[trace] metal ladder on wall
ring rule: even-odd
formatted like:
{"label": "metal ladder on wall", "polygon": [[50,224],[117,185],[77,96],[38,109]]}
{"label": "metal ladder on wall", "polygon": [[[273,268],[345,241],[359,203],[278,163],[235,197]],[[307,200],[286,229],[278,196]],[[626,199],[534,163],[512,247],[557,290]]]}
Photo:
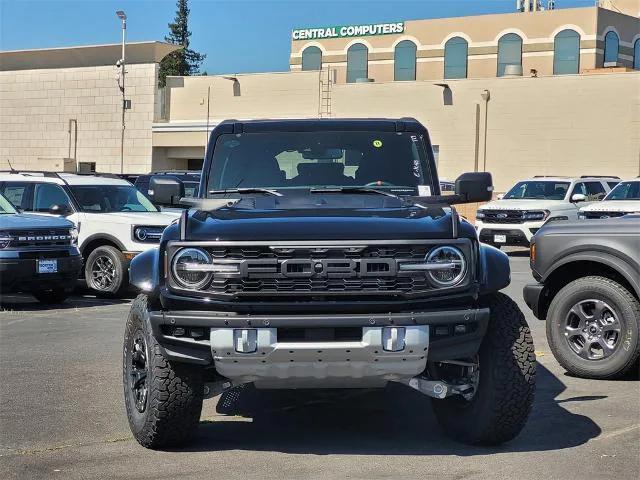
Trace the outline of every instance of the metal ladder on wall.
{"label": "metal ladder on wall", "polygon": [[319,118],[331,118],[331,91],[334,80],[335,73],[329,66],[320,72],[319,99]]}

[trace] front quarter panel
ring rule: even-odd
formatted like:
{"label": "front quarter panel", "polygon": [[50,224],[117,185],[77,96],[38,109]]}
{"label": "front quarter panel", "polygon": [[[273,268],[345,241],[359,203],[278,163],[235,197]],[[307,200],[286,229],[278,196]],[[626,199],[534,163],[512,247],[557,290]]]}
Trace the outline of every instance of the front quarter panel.
{"label": "front quarter panel", "polygon": [[498,249],[488,245],[480,244],[479,248],[480,270],[479,274],[480,286],[480,294],[487,294],[495,292],[507,287],[511,282],[509,259],[507,255]]}
{"label": "front quarter panel", "polygon": [[158,292],[159,288],[159,273],[160,249],[157,247],[145,251],[135,256],[130,264],[129,275],[130,283],[139,289],[143,292],[151,294]]}

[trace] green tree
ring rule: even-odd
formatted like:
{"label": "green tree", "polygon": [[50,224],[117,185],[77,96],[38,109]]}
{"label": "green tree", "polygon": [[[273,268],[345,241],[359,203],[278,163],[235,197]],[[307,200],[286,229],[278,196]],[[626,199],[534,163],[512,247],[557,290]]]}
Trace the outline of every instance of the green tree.
{"label": "green tree", "polygon": [[188,28],[188,19],[190,11],[188,5],[188,0],[177,0],[177,8],[174,22],[168,24],[170,32],[164,39],[168,42],[182,47],[166,56],[160,63],[159,76],[159,85],[162,87],[166,85],[166,76],[184,76],[197,75],[199,72],[199,67],[207,56],[194,51],[189,48],[191,33]]}

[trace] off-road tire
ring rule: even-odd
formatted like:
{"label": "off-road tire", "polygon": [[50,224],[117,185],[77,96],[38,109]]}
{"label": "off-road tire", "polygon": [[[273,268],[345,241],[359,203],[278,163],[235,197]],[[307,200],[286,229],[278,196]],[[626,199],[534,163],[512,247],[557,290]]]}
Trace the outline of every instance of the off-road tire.
{"label": "off-road tire", "polygon": [[[168,361],[163,355],[161,348],[152,335],[148,315],[146,295],[139,295],[133,302],[125,328],[123,355],[123,380],[126,411],[130,427],[135,439],[143,446],[152,449],[183,446],[193,439],[201,415],[204,387],[198,367]],[[146,343],[147,358],[146,397],[146,406],[142,412],[138,410],[130,380],[131,372],[128,367],[132,359],[131,355],[134,348],[134,339],[142,337]]]}
{"label": "off-road tire", "polygon": [[47,304],[56,304],[63,303],[68,297],[70,293],[63,289],[52,289],[50,290],[35,291],[31,293],[40,303]]}
{"label": "off-road tire", "polygon": [[488,328],[478,353],[479,369],[479,379],[477,391],[470,401],[456,394],[443,400],[433,399],[434,412],[438,421],[448,436],[463,443],[475,445],[496,445],[509,441],[518,435],[524,426],[532,407],[535,388],[536,364],[534,346],[530,331],[523,314],[515,302],[505,295],[498,293],[486,299],[486,306],[490,308],[491,312]]}
{"label": "off-road tire", "polygon": [[[556,294],[549,307],[546,323],[546,332],[549,346],[557,361],[570,373],[579,377],[593,379],[611,379],[623,376],[631,369],[637,366],[640,358],[640,303],[624,286],[609,278],[598,276],[588,276],[570,282]],[[619,317],[622,327],[618,341],[622,342],[612,354],[606,358],[595,360],[583,358],[573,351],[559,331],[559,327],[572,307],[582,300],[588,299],[602,300],[611,306]]]}
{"label": "off-road tire", "polygon": [[[127,262],[122,252],[113,246],[108,245],[104,245],[96,248],[90,253],[85,263],[85,276],[87,287],[99,296],[108,297],[116,297],[122,294],[128,286],[128,267]],[[112,262],[114,269],[114,281],[110,286],[103,288],[98,285],[93,279],[92,274],[92,270],[96,261],[102,257],[107,257]]]}

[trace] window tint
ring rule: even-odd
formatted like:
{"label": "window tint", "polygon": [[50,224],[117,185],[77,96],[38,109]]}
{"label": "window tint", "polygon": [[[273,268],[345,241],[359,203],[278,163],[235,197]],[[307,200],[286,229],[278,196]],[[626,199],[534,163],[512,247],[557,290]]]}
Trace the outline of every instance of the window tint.
{"label": "window tint", "polygon": [[31,199],[29,193],[29,184],[26,183],[6,182],[0,191],[11,204],[23,210],[28,211],[31,209]]}
{"label": "window tint", "polygon": [[13,214],[17,213],[12,203],[7,200],[6,198],[1,195],[0,196],[0,214]]}
{"label": "window tint", "polygon": [[565,197],[570,184],[566,182],[540,181],[524,181],[516,184],[510,191],[505,194],[504,199],[535,199],[558,200],[563,200]]}
{"label": "window tint", "polygon": [[236,135],[226,134],[219,137],[215,147],[211,174],[209,178],[208,190],[250,187],[274,188],[280,191],[301,194],[300,190],[318,187],[337,186],[368,186],[385,189],[398,194],[416,194],[419,185],[428,185],[433,188],[428,171],[426,152],[422,141],[416,134],[410,133],[355,131],[308,132],[247,133]]}
{"label": "window tint", "polygon": [[620,182],[612,181],[614,182],[607,182],[608,185],[610,189],[614,189]]}
{"label": "window tint", "polygon": [[445,45],[444,68],[444,79],[458,79],[467,77],[468,49],[468,44],[466,40],[460,37],[454,37],[447,41]]}
{"label": "window tint", "polygon": [[58,184],[40,183],[35,184],[34,202],[33,211],[40,212],[48,212],[53,205],[65,205],[71,209],[71,203],[69,198],[63,189]]}
{"label": "window tint", "polygon": [[416,79],[416,55],[417,47],[413,42],[406,40],[398,43],[399,44],[395,47],[394,60],[394,80],[399,81],[412,81]]}
{"label": "window tint", "polygon": [[497,76],[503,76],[507,65],[522,65],[522,38],[518,35],[514,33],[510,33],[501,37],[498,43],[498,65]]}
{"label": "window tint", "polygon": [[124,212],[155,212],[157,210],[149,200],[139,191],[134,186],[108,185],[79,185],[70,187],[79,204],[82,211],[86,212],[101,213]]}
{"label": "window tint", "polygon": [[354,83],[358,79],[368,77],[368,50],[366,46],[357,42],[349,48],[347,52],[347,83]]}
{"label": "window tint", "polygon": [[639,39],[635,41],[634,48],[634,69],[636,70],[640,70],[640,39]]}
{"label": "window tint", "polygon": [[618,62],[619,50],[619,38],[617,34],[613,31],[609,31],[605,37],[605,44],[604,61],[605,63]]}
{"label": "window tint", "polygon": [[586,189],[587,193],[588,201],[598,201],[603,199],[606,195],[606,191],[602,183],[598,182],[586,182]]}
{"label": "window tint", "polygon": [[322,66],[322,53],[319,47],[313,46],[305,48],[302,54],[302,71],[308,71],[321,70]]}
{"label": "window tint", "polygon": [[617,185],[607,196],[604,200],[640,200],[640,180],[635,182],[623,182]]}
{"label": "window tint", "polygon": [[580,48],[580,37],[578,33],[571,29],[567,29],[560,32],[556,35],[554,43],[554,75],[571,74],[579,74]]}

